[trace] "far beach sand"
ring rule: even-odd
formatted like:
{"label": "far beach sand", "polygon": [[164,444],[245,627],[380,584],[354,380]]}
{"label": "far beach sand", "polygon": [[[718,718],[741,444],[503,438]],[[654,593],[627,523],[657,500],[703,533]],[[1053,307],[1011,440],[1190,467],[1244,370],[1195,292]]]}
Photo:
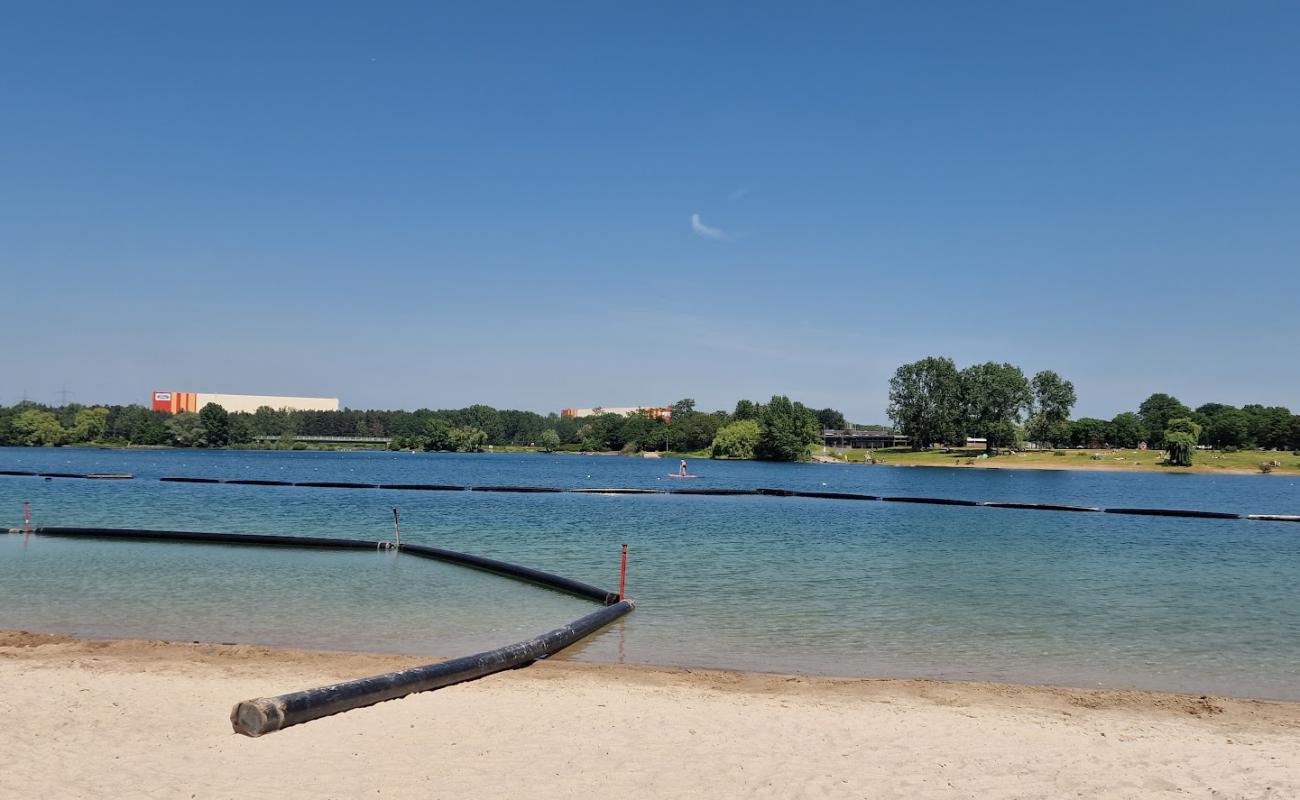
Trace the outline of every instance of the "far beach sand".
{"label": "far beach sand", "polygon": [[4,720],[0,798],[141,797],[176,798],[542,797],[1149,798],[1300,798],[1300,705],[1131,691],[1098,691],[974,683],[850,680],[553,661],[319,720],[252,740],[232,733],[227,717],[235,702],[421,663],[409,657],[279,650],[251,646],[79,640],[66,637],[0,633],[0,720]]}

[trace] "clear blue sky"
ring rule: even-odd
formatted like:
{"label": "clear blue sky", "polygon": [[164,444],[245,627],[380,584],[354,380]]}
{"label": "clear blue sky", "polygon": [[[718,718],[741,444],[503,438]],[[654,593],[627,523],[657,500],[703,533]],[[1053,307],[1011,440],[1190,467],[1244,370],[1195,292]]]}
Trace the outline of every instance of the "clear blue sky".
{"label": "clear blue sky", "polygon": [[1056,369],[1077,384],[1079,415],[1111,416],[1162,390],[1188,401],[1300,405],[1300,271],[1300,4],[1281,2],[763,4],[217,3],[14,3],[0,28],[0,260],[6,322],[0,345],[0,402],[53,399],[65,384],[80,402],[146,402],[149,389],[336,395],[352,407],[457,407],[477,402],[545,411],[571,406],[667,403],[691,395],[706,409],[781,392],[865,422],[884,420],[888,377],[899,363],[932,354]]}

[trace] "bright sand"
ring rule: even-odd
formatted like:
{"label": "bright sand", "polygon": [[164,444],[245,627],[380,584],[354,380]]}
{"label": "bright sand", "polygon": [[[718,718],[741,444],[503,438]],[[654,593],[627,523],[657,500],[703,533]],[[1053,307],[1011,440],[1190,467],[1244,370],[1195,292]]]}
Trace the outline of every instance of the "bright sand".
{"label": "bright sand", "polygon": [[102,642],[25,634],[0,634],[1,798],[28,798],[537,797],[582,798],[737,797],[1003,798],[1126,797],[1300,798],[1300,705],[1141,692],[1082,690],[986,684],[831,679],[548,661],[485,679],[345,713],[254,739],[232,734],[227,715],[235,702],[420,663],[405,657],[135,641]]}

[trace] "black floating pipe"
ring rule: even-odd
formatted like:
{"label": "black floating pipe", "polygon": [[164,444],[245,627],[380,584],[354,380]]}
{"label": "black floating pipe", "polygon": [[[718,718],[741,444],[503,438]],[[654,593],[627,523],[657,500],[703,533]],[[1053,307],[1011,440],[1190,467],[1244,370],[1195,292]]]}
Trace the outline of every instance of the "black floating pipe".
{"label": "black floating pipe", "polygon": [[85,474],[75,473],[53,472],[38,473],[39,477],[54,478],[83,479],[87,477]]}
{"label": "black floating pipe", "polygon": [[214,484],[221,483],[221,479],[212,478],[194,477],[168,476],[158,478],[162,482],[200,483],[207,484]]}
{"label": "black floating pipe", "polygon": [[788,497],[795,496],[795,491],[793,490],[778,488],[768,488],[759,488],[755,490],[758,494],[766,496]]}
{"label": "black floating pipe", "polygon": [[877,501],[881,500],[881,496],[852,493],[815,491],[795,491],[790,494],[796,497],[828,499],[866,501]]}
{"label": "black floating pipe", "polygon": [[311,537],[214,532],[80,527],[42,527],[35,530],[36,534],[52,536],[121,539],[137,540],[269,546],[288,546],[335,549],[374,549],[388,543],[379,541],[325,537]]}
{"label": "black floating pipe", "polygon": [[960,506],[977,506],[981,504],[977,501],[945,498],[911,497],[895,496],[887,496],[880,499],[887,502],[895,502]]}
{"label": "black floating pipe", "polygon": [[760,494],[760,490],[756,489],[728,488],[677,488],[666,490],[670,493],[689,495],[723,496],[756,495]]}
{"label": "black floating pipe", "polygon": [[324,481],[322,482],[296,482],[291,485],[301,487],[328,488],[372,489],[379,488],[378,484],[369,483],[345,482]]}
{"label": "black floating pipe", "polygon": [[35,476],[38,474],[30,471],[12,470],[0,470],[0,475],[9,476]]}
{"label": "black floating pipe", "polygon": [[503,493],[507,492],[520,493],[558,493],[564,490],[555,487],[519,486],[474,486],[469,488],[470,491],[479,492],[499,492]]}
{"label": "black floating pipe", "polygon": [[641,494],[662,494],[667,492],[662,489],[626,488],[584,488],[573,488],[566,490],[571,493],[594,494],[616,494],[620,495]]}
{"label": "black floating pipe", "polygon": [[467,487],[460,485],[434,484],[379,484],[378,489],[401,490],[438,491],[464,491]]}
{"label": "black floating pipe", "polygon": [[294,486],[293,482],[276,480],[252,479],[227,479],[220,482],[222,483],[236,485],[273,486]]}
{"label": "black floating pipe", "polygon": [[617,593],[582,582],[543,571],[482,556],[463,553],[425,545],[403,543],[399,546],[401,551],[412,555],[455,564],[522,580],[541,586],[608,605],[618,601]]}
{"label": "black floating pipe", "polygon": [[982,504],[988,507],[1029,510],[1042,510],[1072,512],[1098,512],[1102,509],[1094,507],[1087,507],[1067,505],[1009,502],[986,502]]}
{"label": "black floating pipe", "polygon": [[1115,514],[1161,516],[1220,519],[1239,519],[1241,515],[1233,513],[1191,510],[1166,509],[1128,508],[1105,508],[1103,512]]}
{"label": "black floating pipe", "polygon": [[273,697],[248,700],[235,705],[230,714],[234,732],[254,737],[333,714],[467,681],[526,664],[564,649],[632,611],[635,604],[630,600],[622,600],[534,638],[489,651],[451,660]]}

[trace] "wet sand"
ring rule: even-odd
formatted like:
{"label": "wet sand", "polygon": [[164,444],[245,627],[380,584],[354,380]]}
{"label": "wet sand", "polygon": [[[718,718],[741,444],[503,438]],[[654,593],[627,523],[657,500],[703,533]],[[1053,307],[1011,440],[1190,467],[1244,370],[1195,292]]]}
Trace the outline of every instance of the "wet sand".
{"label": "wet sand", "polygon": [[978,683],[839,679],[550,661],[476,681],[348,712],[251,740],[231,732],[228,716],[233,703],[421,663],[410,657],[272,649],[257,646],[85,640],[33,634],[0,634],[0,711],[5,738],[0,797],[316,798],[321,797],[832,797],[911,798],[1208,797],[1279,798],[1300,797],[1300,704],[1128,691],[1085,690]]}

